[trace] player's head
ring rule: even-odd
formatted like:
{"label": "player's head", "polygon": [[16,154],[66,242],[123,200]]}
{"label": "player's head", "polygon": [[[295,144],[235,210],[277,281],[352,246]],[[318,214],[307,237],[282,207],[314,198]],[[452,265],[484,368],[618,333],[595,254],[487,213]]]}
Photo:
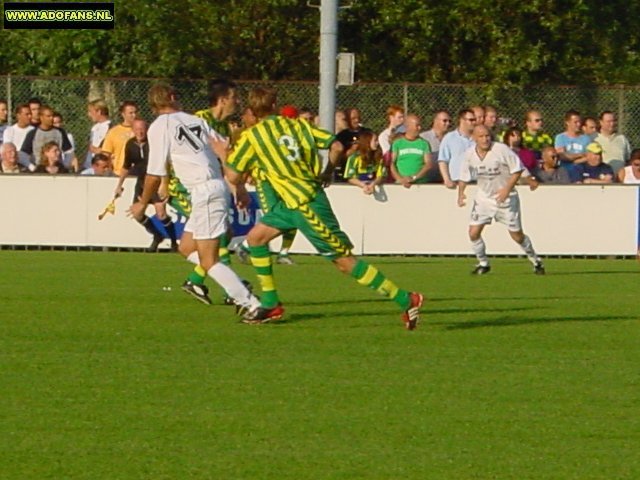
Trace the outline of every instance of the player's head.
{"label": "player's head", "polygon": [[253,111],[256,116],[260,119],[274,113],[276,109],[277,96],[277,92],[275,89],[262,87],[258,87],[251,90],[248,97],[249,106]]}
{"label": "player's head", "polygon": [[209,106],[212,108],[220,108],[222,118],[225,118],[231,115],[235,112],[237,105],[237,87],[235,83],[226,79],[214,79],[209,82],[208,87],[208,96]]}
{"label": "player's head", "polygon": [[149,103],[153,111],[157,113],[158,112],[165,109],[179,109],[177,99],[177,93],[174,87],[166,83],[158,83],[151,87],[148,93],[148,97]]}
{"label": "player's head", "polygon": [[486,126],[482,125],[476,125],[473,130],[473,138],[479,150],[483,151],[487,151],[491,148],[492,139],[490,131]]}

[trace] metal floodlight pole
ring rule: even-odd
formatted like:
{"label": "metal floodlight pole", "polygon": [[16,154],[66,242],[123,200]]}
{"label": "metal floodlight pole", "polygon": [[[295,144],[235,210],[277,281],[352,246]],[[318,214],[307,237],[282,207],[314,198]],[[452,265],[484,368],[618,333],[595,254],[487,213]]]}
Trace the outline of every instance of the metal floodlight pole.
{"label": "metal floodlight pole", "polygon": [[338,32],[338,0],[321,0],[320,11],[320,60],[319,64],[320,82],[319,111],[320,123],[320,127],[333,133],[334,129],[336,96],[336,67]]}

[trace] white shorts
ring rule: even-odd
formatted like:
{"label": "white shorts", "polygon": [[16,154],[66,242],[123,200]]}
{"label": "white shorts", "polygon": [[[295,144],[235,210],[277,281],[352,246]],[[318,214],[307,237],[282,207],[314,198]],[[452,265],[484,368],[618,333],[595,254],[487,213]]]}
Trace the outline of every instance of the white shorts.
{"label": "white shorts", "polygon": [[474,201],[470,216],[470,225],[484,225],[491,224],[493,219],[500,223],[506,225],[509,231],[516,232],[522,230],[521,219],[520,205],[518,196],[512,196],[506,205],[498,205],[495,200],[487,199],[476,199]]}
{"label": "white shorts", "polygon": [[184,231],[192,233],[194,240],[201,240],[214,239],[219,237],[226,232],[228,225],[229,195],[228,188],[224,180],[218,179],[212,179],[191,189],[190,193],[192,206],[191,215],[185,224]]}

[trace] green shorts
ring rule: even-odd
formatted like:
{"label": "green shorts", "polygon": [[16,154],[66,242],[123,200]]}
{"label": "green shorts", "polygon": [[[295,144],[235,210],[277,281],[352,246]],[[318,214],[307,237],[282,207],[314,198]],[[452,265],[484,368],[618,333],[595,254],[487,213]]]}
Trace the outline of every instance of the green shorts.
{"label": "green shorts", "polygon": [[286,206],[280,199],[261,217],[260,222],[282,231],[297,229],[303,234],[321,255],[330,260],[337,258],[351,255],[352,244],[347,235],[341,230],[325,192],[321,189],[312,201],[293,209]]}
{"label": "green shorts", "polygon": [[260,207],[263,213],[264,214],[268,213],[279,201],[280,203],[280,198],[275,191],[271,185],[266,181],[257,181],[255,184],[255,190],[259,201]]}

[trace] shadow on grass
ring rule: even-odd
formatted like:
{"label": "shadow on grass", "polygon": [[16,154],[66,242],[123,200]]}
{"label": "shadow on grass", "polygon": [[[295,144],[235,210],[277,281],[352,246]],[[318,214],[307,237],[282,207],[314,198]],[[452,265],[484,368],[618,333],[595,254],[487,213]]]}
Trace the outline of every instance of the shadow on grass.
{"label": "shadow on grass", "polygon": [[586,315],[584,316],[579,316],[556,318],[524,318],[502,317],[490,320],[448,323],[438,323],[445,326],[445,330],[461,330],[490,327],[500,327],[517,326],[535,324],[571,322],[587,322],[598,321],[602,322],[632,320],[638,320],[637,316],[605,316]]}
{"label": "shadow on grass", "polygon": [[582,270],[578,271],[571,271],[553,272],[547,275],[558,276],[588,275],[638,275],[640,272],[640,267],[637,271],[621,270],[612,270],[586,271]]}
{"label": "shadow on grass", "polygon": [[[476,307],[478,306],[464,308],[456,307],[458,308],[442,309],[429,309],[427,303],[420,311],[426,316],[433,314],[461,314],[479,312],[509,312],[533,310],[538,311],[545,307],[536,306],[526,307],[527,306],[517,307],[511,307],[497,308],[492,306],[484,307]],[[433,324],[438,324],[438,322],[433,322]],[[439,324],[447,324],[443,322]]]}
{"label": "shadow on grass", "polygon": [[330,300],[323,301],[319,302],[314,302],[298,301],[286,302],[285,307],[292,305],[297,306],[324,306],[328,305],[349,304],[359,304],[382,303],[387,303],[391,301],[385,298],[372,298],[370,299],[358,299],[356,300],[352,299]]}

